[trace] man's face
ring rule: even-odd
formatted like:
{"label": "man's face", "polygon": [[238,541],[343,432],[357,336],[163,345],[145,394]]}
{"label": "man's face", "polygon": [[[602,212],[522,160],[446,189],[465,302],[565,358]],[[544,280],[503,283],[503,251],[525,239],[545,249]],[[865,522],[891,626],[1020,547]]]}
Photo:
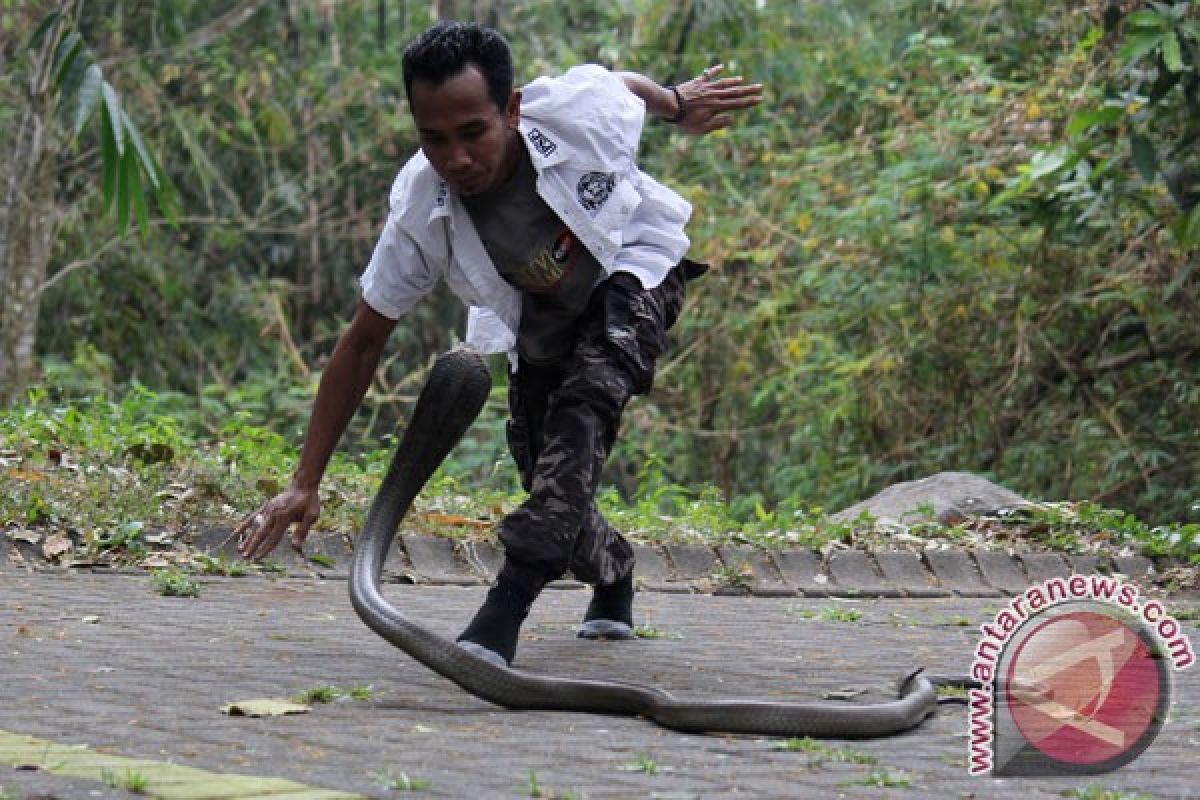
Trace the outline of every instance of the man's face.
{"label": "man's face", "polygon": [[422,150],[440,177],[447,182],[452,190],[462,195],[479,194],[501,185],[513,172],[521,143],[515,133],[519,116],[520,92],[513,92],[505,109],[498,108],[489,96],[484,76],[476,67],[469,65],[459,73],[438,84],[418,79],[413,81],[410,91],[410,103]]}

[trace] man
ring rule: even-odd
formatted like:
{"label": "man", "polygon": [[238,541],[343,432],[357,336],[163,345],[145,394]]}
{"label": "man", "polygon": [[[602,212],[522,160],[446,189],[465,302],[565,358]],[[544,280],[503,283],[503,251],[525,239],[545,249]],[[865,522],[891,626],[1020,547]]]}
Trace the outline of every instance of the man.
{"label": "man", "polygon": [[508,352],[511,367],[508,442],[529,497],[498,525],[507,557],[485,602],[459,639],[460,646],[497,663],[512,663],[520,626],[542,587],[567,571],[595,586],[579,635],[591,638],[632,638],[633,552],[626,540],[600,515],[593,501],[627,399],[649,391],[666,336],[682,305],[686,280],[703,269],[685,258],[688,241],[683,229],[692,209],[684,200],[636,168],[636,152],[646,111],[697,135],[730,125],[732,112],[761,102],[761,88],[736,77],[718,78],[720,66],[676,87],[664,88],[645,76],[586,65],[515,91],[509,46],[497,32],[474,24],[439,23],[416,39],[405,51],[402,72],[421,147],[393,183],[388,220],[361,280],[362,297],[323,374],[300,458],[290,486],[237,526],[242,556],[258,559],[271,552],[292,525],[291,545],[299,549],[319,514],[318,485],[333,450],[371,381],[386,342],[398,319],[442,279],[470,307],[466,343],[485,353]]}

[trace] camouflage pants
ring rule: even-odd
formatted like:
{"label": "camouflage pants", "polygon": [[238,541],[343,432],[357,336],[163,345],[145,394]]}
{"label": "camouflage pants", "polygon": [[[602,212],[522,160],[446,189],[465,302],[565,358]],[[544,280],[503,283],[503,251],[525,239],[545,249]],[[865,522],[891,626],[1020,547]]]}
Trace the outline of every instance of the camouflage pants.
{"label": "camouflage pants", "polygon": [[648,393],[653,383],[656,361],[666,347],[666,332],[676,320],[684,300],[686,279],[700,273],[704,267],[685,260],[654,290],[644,290],[636,276],[618,272],[596,288],[578,325],[574,350],[556,364],[531,364],[522,359],[510,381],[508,443],[529,497],[502,521],[498,533],[508,555],[501,573],[536,592],[569,569],[579,580],[607,586],[624,578],[634,566],[632,546],[599,512],[594,501],[602,469],[615,441],[622,413],[631,396]]}

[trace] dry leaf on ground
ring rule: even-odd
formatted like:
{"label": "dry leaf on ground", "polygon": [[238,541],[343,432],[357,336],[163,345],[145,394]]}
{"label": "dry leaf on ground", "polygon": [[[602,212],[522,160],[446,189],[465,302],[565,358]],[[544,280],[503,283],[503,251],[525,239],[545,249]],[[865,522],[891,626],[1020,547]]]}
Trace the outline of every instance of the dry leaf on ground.
{"label": "dry leaf on ground", "polygon": [[223,706],[221,710],[225,714],[233,716],[262,717],[306,713],[310,710],[310,706],[293,702],[288,700],[269,698],[260,698],[240,701]]}

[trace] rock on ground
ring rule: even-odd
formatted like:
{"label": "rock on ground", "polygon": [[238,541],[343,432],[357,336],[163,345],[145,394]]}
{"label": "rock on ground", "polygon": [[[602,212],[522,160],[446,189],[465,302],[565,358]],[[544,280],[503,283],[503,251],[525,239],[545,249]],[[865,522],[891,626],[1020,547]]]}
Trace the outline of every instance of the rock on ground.
{"label": "rock on ground", "polygon": [[872,497],[834,514],[832,518],[839,521],[853,521],[865,512],[883,523],[911,524],[930,520],[931,516],[943,524],[956,524],[970,515],[994,514],[1000,511],[1031,506],[1035,503],[980,476],[971,473],[947,471],[926,478],[892,485]]}

